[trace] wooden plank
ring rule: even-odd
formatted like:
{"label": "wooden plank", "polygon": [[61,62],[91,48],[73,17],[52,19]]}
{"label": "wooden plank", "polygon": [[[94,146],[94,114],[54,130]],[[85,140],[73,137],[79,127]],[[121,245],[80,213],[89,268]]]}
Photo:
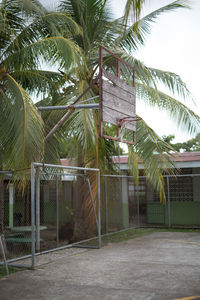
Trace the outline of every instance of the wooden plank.
{"label": "wooden plank", "polygon": [[102,75],[108,79],[115,85],[121,88],[134,95],[135,95],[135,87],[130,85],[123,80],[112,74],[104,70],[102,71]]}
{"label": "wooden plank", "polygon": [[126,101],[131,104],[135,104],[136,100],[136,99],[135,95],[131,94],[125,90],[117,86],[115,86],[111,83],[104,80],[103,83],[102,87],[103,89],[103,94],[104,96],[104,92],[110,93],[114,97],[118,96],[120,98],[125,101]]}
{"label": "wooden plank", "polygon": [[104,92],[103,95],[103,107],[110,108],[114,110],[119,112],[120,113],[131,116],[135,116],[135,105],[129,103],[117,97],[114,97],[108,93]]}
{"label": "wooden plank", "polygon": [[[103,116],[103,121],[111,123],[115,125],[117,125],[117,118],[123,118],[127,116],[127,117],[129,116],[122,113],[116,111],[112,109],[105,107],[103,107],[103,113],[102,118]],[[132,121],[130,122],[125,122],[123,127],[129,129],[133,131],[136,131],[136,121]]]}
{"label": "wooden plank", "polygon": [[103,76],[107,78],[111,81],[112,81],[113,84],[130,93],[133,95],[135,95],[136,94],[135,89],[135,87],[131,86],[124,81],[120,79],[116,76],[104,70],[102,72]]}

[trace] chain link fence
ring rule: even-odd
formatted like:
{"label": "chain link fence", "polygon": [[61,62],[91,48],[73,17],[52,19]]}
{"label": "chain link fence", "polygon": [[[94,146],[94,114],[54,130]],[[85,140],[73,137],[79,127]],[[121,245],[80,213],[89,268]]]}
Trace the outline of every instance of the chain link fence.
{"label": "chain link fence", "polygon": [[[101,244],[101,234],[106,234],[130,228],[161,226],[169,227],[173,226],[180,227],[200,227],[200,174],[186,174],[174,176],[164,176],[166,199],[166,205],[161,204],[158,196],[147,183],[145,176],[139,176],[139,186],[134,185],[131,175],[102,175],[100,180],[100,173],[98,169],[93,169],[66,167],[48,166],[36,163],[32,168],[30,181],[23,190],[18,187],[7,174],[1,182],[0,189],[0,200],[1,214],[0,218],[1,232],[1,242],[5,251],[6,258],[9,264],[17,264],[19,259],[31,257],[32,261],[28,267],[34,267],[36,255],[74,246],[99,248]],[[2,245],[0,251],[0,264],[3,265]],[[22,267],[28,265],[21,263]]]}
{"label": "chain link fence", "polygon": [[[101,241],[100,182],[100,173],[98,169],[81,168],[38,164],[32,164],[31,173],[29,177],[29,181],[23,190],[18,187],[17,183],[12,183],[12,176],[5,175],[1,185],[0,192],[3,197],[0,198],[2,213],[1,238],[4,252],[0,246],[0,264],[3,264],[3,255],[5,252],[7,263],[12,264],[21,259],[33,258],[26,267],[30,267],[34,268],[37,255],[50,252],[57,249],[62,249],[70,247],[78,247],[97,248],[101,247]],[[18,263],[19,266],[23,267],[26,265]],[[87,242],[93,240],[92,245]]]}
{"label": "chain link fence", "polygon": [[155,226],[166,227],[183,227],[191,228],[200,227],[200,174],[191,174],[189,173],[175,176],[165,175],[164,176],[166,200],[166,204],[161,204],[160,199],[158,194],[154,192],[150,185],[147,184],[145,176],[140,176],[138,186],[135,185],[131,176],[121,175],[108,175],[102,176],[102,190],[101,194],[102,208],[102,232],[105,233],[114,232],[128,228],[149,227]]}
{"label": "chain link fence", "polygon": [[[24,257],[31,254],[31,246],[32,242],[31,235],[31,225],[30,202],[30,183],[23,189],[19,186],[17,182],[15,184],[10,180],[11,176],[10,174],[4,174],[4,180],[0,183],[1,203],[0,234],[2,243],[0,249],[0,262],[2,265],[3,254],[5,254],[7,260],[11,263],[18,261],[18,257]],[[26,265],[22,265],[22,267],[26,267]]]}

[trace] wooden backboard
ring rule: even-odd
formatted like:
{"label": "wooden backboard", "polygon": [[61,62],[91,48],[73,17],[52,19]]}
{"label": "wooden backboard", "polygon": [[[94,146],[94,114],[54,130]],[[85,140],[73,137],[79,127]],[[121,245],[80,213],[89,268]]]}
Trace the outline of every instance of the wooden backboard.
{"label": "wooden backboard", "polygon": [[[117,57],[107,49],[101,46],[100,49],[100,76],[99,80],[100,96],[100,118],[99,122],[100,126],[100,136],[106,138],[130,144],[134,144],[134,134],[136,130],[136,93],[134,85],[134,69],[121,59]],[[106,51],[115,58],[117,66],[116,71],[116,75],[104,69],[102,51],[104,50]],[[133,84],[132,86],[120,78],[120,64],[124,64],[130,68],[133,75]],[[103,126],[104,122],[112,124],[116,126],[116,136],[109,136],[103,133]],[[133,141],[128,141],[120,138],[120,130],[123,128],[133,131]]]}

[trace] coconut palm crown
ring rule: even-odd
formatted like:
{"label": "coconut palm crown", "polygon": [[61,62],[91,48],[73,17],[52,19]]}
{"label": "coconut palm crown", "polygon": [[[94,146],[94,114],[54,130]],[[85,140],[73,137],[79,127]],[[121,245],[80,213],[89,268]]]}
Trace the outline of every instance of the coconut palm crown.
{"label": "coconut palm crown", "polygon": [[[103,45],[117,55],[128,61],[135,68],[137,101],[144,101],[148,104],[167,111],[177,124],[189,132],[195,131],[199,126],[199,117],[177,99],[175,95],[186,98],[190,95],[186,85],[177,74],[150,68],[134,57],[134,52],[145,45],[145,40],[150,32],[150,26],[160,14],[185,7],[185,2],[180,0],[175,1],[159,9],[140,19],[140,13],[145,0],[127,0],[126,11],[122,18],[114,19],[109,0],[62,0],[57,12],[49,12],[36,0],[3,0],[0,5],[0,106],[1,123],[0,130],[0,148],[5,168],[17,169],[30,166],[30,162],[41,159],[50,163],[58,158],[58,148],[67,145],[68,155],[77,156],[83,165],[98,166],[105,172],[105,156],[109,162],[114,149],[113,143],[98,137],[98,112],[90,110],[78,110],[73,113],[62,128],[48,141],[44,144],[44,137],[64,113],[60,112],[45,113],[40,117],[30,97],[43,94],[43,100],[39,102],[44,105],[71,104],[90,84],[93,79],[98,76],[99,52],[99,45]],[[173,149],[166,143],[141,119],[137,124],[136,145],[129,147],[129,157],[130,169],[137,179],[138,171],[137,165],[139,158],[143,160],[147,179],[160,194],[161,200],[165,200],[162,174],[163,170],[173,165],[168,154]],[[98,95],[98,86],[94,85],[82,100]],[[164,84],[168,89],[172,97],[158,90],[158,83]],[[126,80],[130,80],[129,70],[122,70],[122,75]],[[47,71],[53,64],[56,71]],[[104,60],[109,62],[109,57],[105,56]],[[46,68],[42,69],[46,61]],[[134,16],[132,22],[130,16]]]}
{"label": "coconut palm crown", "polygon": [[[64,69],[69,68],[72,62],[75,63],[78,49],[70,38],[71,35],[80,33],[79,27],[69,16],[56,12],[49,12],[36,0],[3,0],[0,4],[0,118],[1,122],[0,127],[0,142],[1,164],[4,169],[18,169],[29,168],[32,161],[36,161],[43,155],[44,147],[44,127],[43,122],[31,98],[37,98],[38,95],[47,95],[52,90],[56,91],[58,87],[58,83],[63,78],[59,72],[47,71],[44,66],[47,62],[52,67],[59,57],[60,64]],[[59,29],[62,25],[69,38],[64,38],[61,34]]]}
{"label": "coconut palm crown", "polygon": [[[160,14],[172,11],[176,9],[181,9],[186,7],[185,2],[180,0],[175,1],[154,11],[140,19],[140,13],[145,1],[133,0],[127,0],[125,15],[121,18],[115,19],[111,11],[110,1],[102,0],[62,0],[59,8],[59,12],[70,16],[74,22],[78,25],[81,30],[82,34],[75,34],[71,37],[74,43],[81,49],[80,62],[78,66],[72,64],[68,70],[63,71],[66,82],[63,93],[56,98],[56,104],[69,104],[88,87],[93,79],[97,77],[98,73],[99,57],[99,45],[103,45],[114,53],[128,62],[135,70],[135,80],[137,101],[142,101],[153,107],[159,107],[160,110],[166,110],[177,125],[190,133],[199,129],[199,117],[184,104],[175,97],[183,99],[191,97],[186,85],[177,74],[147,67],[144,63],[134,57],[134,52],[139,50],[140,47],[145,45],[145,41],[150,31],[151,25]],[[73,115],[66,121],[65,126],[56,135],[60,137],[62,141],[66,139],[68,144],[67,151],[70,156],[70,149],[73,156],[81,150],[82,161],[83,165],[88,165],[96,167],[100,167],[102,171],[105,171],[105,157],[110,158],[111,150],[113,143],[98,137],[98,113],[91,110],[80,110],[73,113]],[[164,187],[162,172],[174,166],[170,157],[173,149],[166,143],[141,119],[137,122],[136,145],[128,147],[130,171],[134,175],[137,182],[138,170],[138,159],[142,159],[145,169],[145,175],[156,191],[160,193],[160,197],[161,201],[165,201]],[[52,127],[54,122],[59,119],[62,113],[51,113],[44,116],[45,122],[49,128]],[[82,100],[84,100],[99,94],[98,87],[95,85]],[[122,71],[122,77],[128,81],[131,80],[131,75],[127,69]],[[161,82],[169,91],[170,95],[160,91],[157,86]],[[106,59],[109,65],[109,57],[105,55],[103,58],[106,65]],[[89,101],[95,103],[96,99]],[[130,15],[135,19],[131,20]],[[63,36],[67,37],[67,33]]]}

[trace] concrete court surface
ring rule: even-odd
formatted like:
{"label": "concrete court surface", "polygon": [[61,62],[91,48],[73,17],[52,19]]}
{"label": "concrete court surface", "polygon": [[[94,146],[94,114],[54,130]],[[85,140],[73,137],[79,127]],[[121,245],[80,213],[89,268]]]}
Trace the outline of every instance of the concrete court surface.
{"label": "concrete court surface", "polygon": [[168,232],[157,232],[148,235],[127,241],[109,245],[99,250],[90,250],[73,255],[58,259],[50,263],[38,267],[33,271],[27,270],[10,275],[7,279],[0,280],[0,300],[75,300],[79,299],[96,300],[107,300],[111,299],[116,300],[148,300],[152,299],[157,300],[188,299],[200,299],[200,233]]}

